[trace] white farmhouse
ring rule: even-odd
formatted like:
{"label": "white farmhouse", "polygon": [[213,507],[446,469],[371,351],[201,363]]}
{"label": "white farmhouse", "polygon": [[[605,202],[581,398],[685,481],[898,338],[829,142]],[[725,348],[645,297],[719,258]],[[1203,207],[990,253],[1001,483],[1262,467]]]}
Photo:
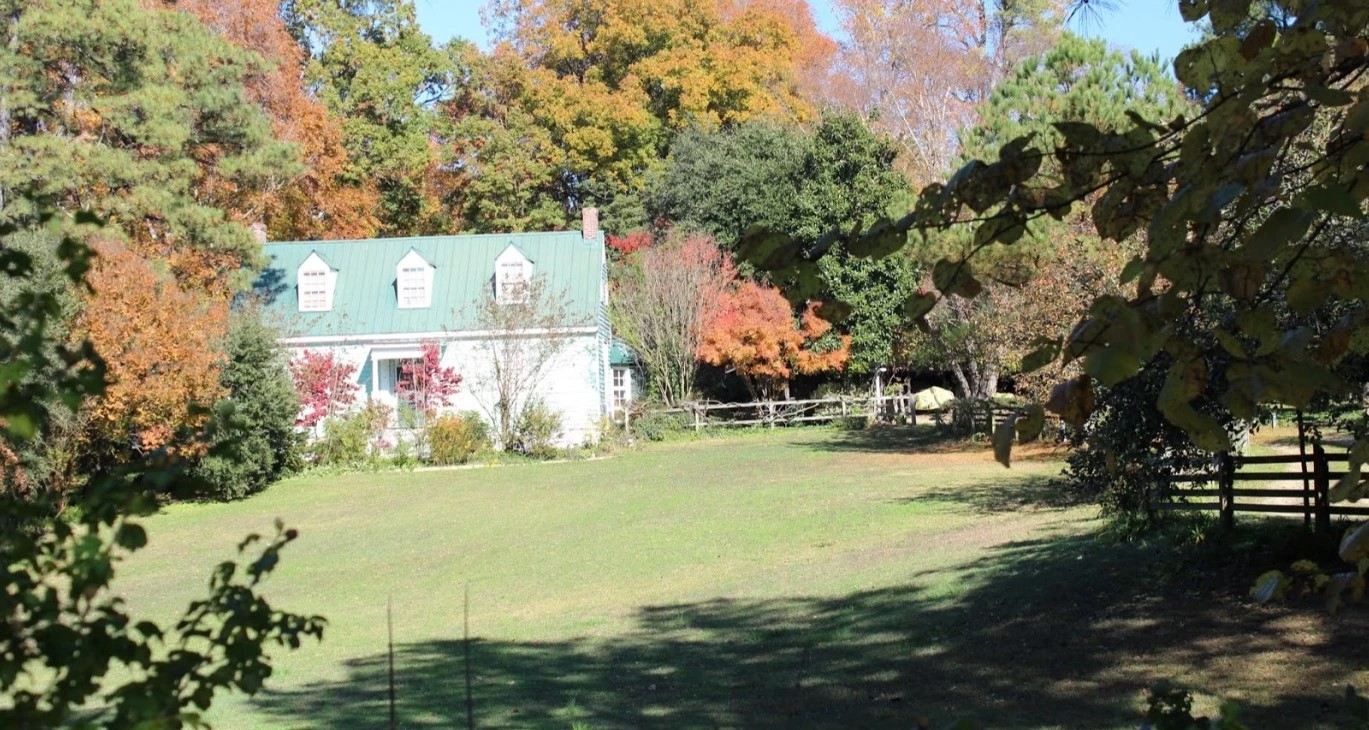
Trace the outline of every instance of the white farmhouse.
{"label": "white farmhouse", "polygon": [[399,410],[396,391],[402,364],[420,356],[422,344],[431,340],[440,346],[442,365],[454,367],[464,380],[448,411],[476,411],[492,421],[497,400],[479,387],[490,371],[489,337],[545,337],[537,331],[493,332],[475,329],[474,314],[479,303],[492,296],[497,301],[514,301],[533,278],[568,301],[570,342],[547,368],[533,395],[563,415],[563,445],[577,445],[596,438],[601,420],[630,396],[624,390],[632,377],[625,365],[615,378],[607,310],[608,288],[604,240],[594,209],[587,209],[581,231],[420,237],[340,241],[269,242],[263,247],[269,262],[255,289],[271,314],[282,323],[285,344],[295,356],[305,350],[328,351],[356,368],[356,385],[363,399],[374,399]]}

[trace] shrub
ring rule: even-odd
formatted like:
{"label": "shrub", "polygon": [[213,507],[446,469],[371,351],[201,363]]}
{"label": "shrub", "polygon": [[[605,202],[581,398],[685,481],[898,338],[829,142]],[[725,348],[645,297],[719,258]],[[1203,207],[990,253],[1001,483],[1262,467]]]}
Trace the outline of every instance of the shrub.
{"label": "shrub", "polygon": [[624,430],[621,422],[613,417],[605,417],[600,418],[597,430],[597,437],[587,436],[584,448],[588,451],[600,454],[612,453],[628,446],[629,442],[628,435]]}
{"label": "shrub", "polygon": [[[1097,393],[1097,404],[1082,433],[1073,434],[1076,448],[1068,457],[1064,474],[1072,488],[1097,500],[1105,516],[1116,522],[1113,528],[1129,533],[1138,533],[1148,529],[1153,521],[1152,498],[1167,485],[1170,475],[1203,469],[1210,463],[1212,455],[1196,447],[1184,432],[1165,418],[1155,405],[1167,374],[1168,363],[1162,359],[1147,365],[1135,376],[1111,388],[1100,388]],[[1199,406],[1230,426],[1230,418],[1200,399]]]}
{"label": "shrub", "polygon": [[210,424],[210,451],[194,468],[205,497],[213,499],[236,499],[260,491],[299,465],[298,448],[300,440],[295,428],[300,402],[289,372],[286,356],[277,343],[277,332],[264,323],[257,312],[249,310],[234,318],[224,348],[226,361],[221,370],[220,382],[227,395],[217,406]]}
{"label": "shrub", "polygon": [[467,412],[459,414],[450,414],[441,416],[429,424],[427,433],[430,461],[436,464],[445,465],[463,464],[468,462],[473,455],[491,447],[489,425],[478,413]]}
{"label": "shrub", "polygon": [[318,463],[328,465],[357,466],[369,461],[375,453],[375,447],[389,421],[391,409],[383,404],[371,401],[358,411],[345,416],[334,416],[324,420],[324,436],[314,444],[314,455]]}
{"label": "shrub", "polygon": [[521,453],[538,458],[552,458],[560,454],[555,442],[563,433],[562,415],[539,400],[529,402],[516,421],[510,448]]}
{"label": "shrub", "polygon": [[852,414],[834,419],[833,423],[838,430],[849,431],[863,431],[870,428],[870,417],[864,414]]}
{"label": "shrub", "polygon": [[630,429],[635,437],[651,441],[664,441],[669,435],[688,431],[692,426],[692,419],[685,413],[668,413],[657,411],[651,411],[645,413],[637,419],[631,422]]}

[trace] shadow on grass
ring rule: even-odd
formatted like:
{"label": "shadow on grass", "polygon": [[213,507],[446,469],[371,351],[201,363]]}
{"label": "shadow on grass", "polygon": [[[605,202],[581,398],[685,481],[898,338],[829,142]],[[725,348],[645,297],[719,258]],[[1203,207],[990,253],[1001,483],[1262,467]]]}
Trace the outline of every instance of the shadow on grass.
{"label": "shadow on grass", "polygon": [[963,504],[979,512],[990,514],[1016,512],[1026,509],[1065,509],[1092,504],[1090,497],[1070,488],[1066,480],[1060,475],[1037,475],[1023,478],[1007,479],[991,479],[945,487],[934,487],[918,491],[917,495],[894,500],[900,504],[915,504],[923,502],[949,502]]}
{"label": "shadow on grass", "polygon": [[830,438],[815,442],[806,442],[805,446],[827,451],[840,452],[919,453],[940,453],[977,448],[946,426],[926,425],[911,426],[884,426],[862,429],[842,430],[833,433]]}
{"label": "shadow on grass", "polygon": [[[1251,608],[1224,587],[1177,599],[1170,586],[1193,592],[1191,576],[1158,584],[1153,565],[1164,544],[1104,544],[1090,536],[1006,543],[972,567],[887,589],[778,600],[718,600],[639,608],[631,632],[611,637],[532,642],[473,639],[470,645],[474,723],[481,728],[650,728],[910,728],[929,716],[939,728],[955,718],[970,718],[992,728],[1137,727],[1142,690],[1157,678],[1174,677],[1189,683],[1220,683],[1210,690],[1248,694],[1244,717],[1252,727],[1310,727],[1327,719],[1323,705],[1362,663],[1361,648],[1369,633],[1363,622],[1324,620],[1327,639],[1309,662],[1307,642],[1322,629],[1323,618],[1282,608]],[[252,700],[259,710],[293,728],[374,728],[387,726],[386,656],[379,654],[347,662],[344,679],[265,693]],[[464,644],[455,637],[397,647],[400,727],[465,727]],[[1311,631],[1288,631],[1288,620],[1317,623]]]}

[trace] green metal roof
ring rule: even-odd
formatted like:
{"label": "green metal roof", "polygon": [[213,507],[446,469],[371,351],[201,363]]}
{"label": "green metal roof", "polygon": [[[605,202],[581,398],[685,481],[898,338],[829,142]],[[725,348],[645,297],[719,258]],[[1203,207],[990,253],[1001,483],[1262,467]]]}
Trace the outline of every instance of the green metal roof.
{"label": "green metal roof", "polygon": [[612,340],[609,357],[609,361],[611,365],[620,366],[628,366],[637,364],[637,357],[634,351],[623,341],[615,337]]}
{"label": "green metal roof", "polygon": [[[579,230],[562,232],[437,236],[334,241],[271,242],[263,245],[268,264],[253,287],[269,312],[280,318],[288,337],[418,333],[470,329],[474,306],[492,291],[496,258],[512,244],[533,262],[533,277],[544,278],[553,289],[566,291],[574,324],[595,325],[600,314],[599,298],[603,282],[603,236],[586,241]],[[326,312],[298,312],[297,270],[314,251],[337,272],[332,309]],[[396,291],[396,265],[412,248],[435,267],[431,307],[420,309],[399,309]]]}

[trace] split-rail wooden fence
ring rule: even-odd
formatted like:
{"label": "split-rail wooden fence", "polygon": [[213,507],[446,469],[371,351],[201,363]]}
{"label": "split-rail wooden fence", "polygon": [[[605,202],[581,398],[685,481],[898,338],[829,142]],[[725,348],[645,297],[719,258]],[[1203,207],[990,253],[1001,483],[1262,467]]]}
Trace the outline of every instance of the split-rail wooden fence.
{"label": "split-rail wooden fence", "polygon": [[1343,476],[1348,468],[1348,454],[1327,452],[1317,444],[1310,453],[1246,456],[1221,455],[1215,460],[1212,468],[1198,473],[1172,475],[1152,503],[1152,509],[1159,511],[1218,511],[1222,527],[1233,528],[1237,512],[1302,516],[1306,524],[1323,533],[1330,533],[1334,515],[1369,516],[1369,504],[1330,504],[1328,495],[1331,485]]}
{"label": "split-rail wooden fence", "polygon": [[[686,415],[695,432],[711,427],[771,427],[817,423],[829,423],[854,418],[863,418],[878,422],[902,422],[916,424],[952,425],[954,416],[950,406],[938,409],[917,408],[912,395],[900,394],[883,396],[835,396],[827,398],[747,402],[743,403],[686,403],[660,412]],[[1013,414],[1014,408],[984,400],[966,407],[969,417],[969,427],[973,433],[992,433],[994,425]]]}

